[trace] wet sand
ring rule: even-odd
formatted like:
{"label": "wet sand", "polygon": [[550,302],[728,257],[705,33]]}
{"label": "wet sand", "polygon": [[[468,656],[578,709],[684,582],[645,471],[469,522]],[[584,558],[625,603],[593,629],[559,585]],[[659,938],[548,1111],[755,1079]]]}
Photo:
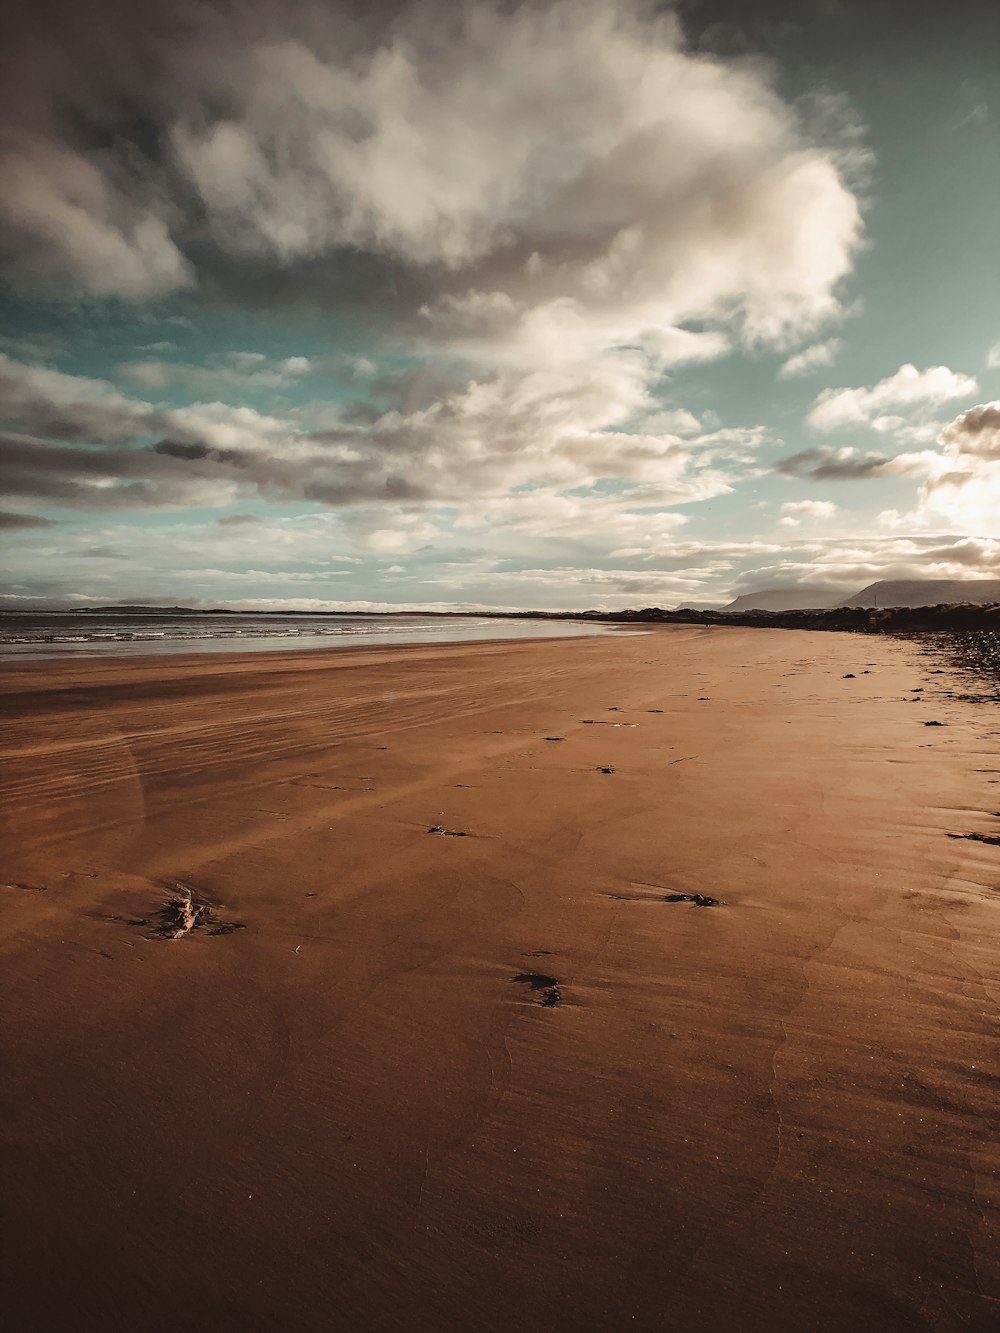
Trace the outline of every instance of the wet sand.
{"label": "wet sand", "polygon": [[529,1330],[992,1330],[1000,1326],[1000,845],[1000,751],[996,709],[961,700],[914,644],[837,634],[683,627],[632,637],[203,658],[27,664],[0,670],[8,734],[2,793],[3,1235],[0,1301],[16,1330]]}

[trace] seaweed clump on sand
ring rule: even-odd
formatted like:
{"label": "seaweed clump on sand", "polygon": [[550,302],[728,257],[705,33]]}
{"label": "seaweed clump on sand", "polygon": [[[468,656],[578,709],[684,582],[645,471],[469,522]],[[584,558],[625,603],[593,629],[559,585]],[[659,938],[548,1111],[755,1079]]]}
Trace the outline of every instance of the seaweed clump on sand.
{"label": "seaweed clump on sand", "polygon": [[244,923],[220,920],[216,917],[213,907],[188,886],[181,883],[176,883],[171,894],[158,910],[152,923],[148,918],[135,919],[129,923],[136,926],[152,926],[153,936],[164,939],[181,939],[202,928],[210,936],[226,935],[245,928]]}

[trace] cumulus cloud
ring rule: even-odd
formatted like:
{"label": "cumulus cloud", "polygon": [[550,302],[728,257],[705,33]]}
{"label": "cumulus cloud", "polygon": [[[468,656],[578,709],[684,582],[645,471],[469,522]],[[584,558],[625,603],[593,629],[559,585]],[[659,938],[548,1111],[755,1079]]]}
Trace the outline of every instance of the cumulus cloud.
{"label": "cumulus cloud", "polygon": [[1000,535],[1000,403],[990,401],[965,411],[937,434],[937,448],[903,452],[891,457],[861,452],[850,446],[835,448],[824,446],[802,451],[778,461],[774,470],[787,476],[829,481],[865,480],[907,477],[921,481],[914,509],[906,513],[892,508],[879,515],[882,526],[890,529],[923,528],[946,521],[954,531],[990,538]]}
{"label": "cumulus cloud", "polygon": [[[10,493],[77,506],[109,509],[132,506],[225,505],[242,495],[343,507],[377,503],[422,505],[500,503],[513,492],[544,488],[547,494],[591,488],[607,479],[647,510],[709,498],[729,489],[728,467],[759,440],[757,431],[719,431],[685,437],[645,428],[643,418],[655,414],[640,355],[611,354],[578,366],[501,374],[444,387],[407,380],[396,386],[396,399],[360,414],[328,405],[274,415],[217,401],[172,408],[125,396],[108,383],[0,359],[0,419],[10,427],[4,443]],[[649,531],[666,529],[676,518],[648,519]],[[607,505],[595,496],[594,520]],[[396,550],[395,539],[384,539],[382,550]],[[585,526],[580,499],[572,500]]]}
{"label": "cumulus cloud", "polygon": [[937,405],[975,393],[979,386],[973,378],[943,366],[934,366],[922,371],[911,364],[904,364],[896,373],[870,387],[829,389],[820,394],[811,407],[807,420],[815,429],[827,431],[846,426],[869,425],[890,430],[905,424],[905,418],[892,418],[892,410]]}
{"label": "cumulus cloud", "polygon": [[[347,550],[394,558],[465,541],[531,555],[542,588],[546,549],[563,569],[626,560],[648,579],[612,590],[622,597],[668,587],[649,572],[682,548],[683,506],[725,494],[753,464],[766,435],[760,428],[724,429],[709,411],[663,406],[655,395],[668,373],[766,343],[788,357],[782,375],[803,374],[833,360],[839,341],[829,336],[863,232],[853,173],[860,155],[827,133],[831,104],[805,113],[783,99],[763,62],[719,59],[690,49],[675,15],[644,0],[479,0],[326,4],[253,0],[80,6],[36,0],[0,59],[1,158],[6,180],[0,207],[0,273],[21,292],[142,302],[179,292],[205,303],[365,312],[364,336],[344,353],[337,384],[356,401],[297,392],[330,365],[246,349],[196,363],[161,336],[118,365],[113,384],[0,357],[0,416],[14,502],[121,513],[131,508],[216,508],[265,501],[321,506]],[[886,460],[813,450],[784,461],[791,475],[875,475]],[[280,524],[212,523],[215,536],[257,569],[253,542],[282,544]],[[691,551],[686,597],[733,557]],[[306,561],[332,529],[292,534]],[[261,393],[271,412],[246,406],[249,392]]]}
{"label": "cumulus cloud", "polygon": [[45,367],[28,365],[0,353],[0,419],[11,429],[21,429],[60,440],[83,440],[105,444],[124,442],[133,437],[144,416],[152,410],[150,404],[130,399],[106,381],[71,375]]}
{"label": "cumulus cloud", "polygon": [[[219,3],[184,10],[175,24],[143,6],[117,14],[112,35],[41,17],[50,58],[12,48],[4,197],[0,213],[7,274],[23,287],[46,281],[92,294],[139,299],[192,284],[236,290],[252,271],[325,302],[355,286],[369,304],[389,292],[395,312],[420,309],[439,336],[538,336],[530,326],[560,303],[572,305],[602,342],[662,337],[692,318],[734,321],[749,337],[779,339],[838,313],[837,291],[860,240],[859,208],[833,149],[813,141],[795,110],[780,99],[763,68],[689,53],[676,19],[636,0],[557,0],[511,7],[497,3],[397,5],[366,26],[343,4],[333,11],[302,2],[277,9],[261,1],[237,8]],[[58,43],[78,39],[91,59],[78,63]]]}
{"label": "cumulus cloud", "polygon": [[0,138],[0,164],[5,184],[0,196],[0,251],[12,257],[10,272],[21,285],[48,287],[68,280],[81,293],[139,300],[175,291],[193,284],[194,272],[169,233],[166,220],[109,179],[99,164],[53,141],[9,129]]}
{"label": "cumulus cloud", "polygon": [[976,458],[987,461],[1000,461],[1000,401],[977,406],[962,414],[942,432],[941,442],[949,455],[957,459]]}
{"label": "cumulus cloud", "polygon": [[939,436],[939,452],[927,452],[913,456],[914,464],[922,468],[927,477],[920,494],[917,517],[926,521],[944,518],[963,532],[989,538],[1000,537],[1000,401],[979,405],[959,415]]}

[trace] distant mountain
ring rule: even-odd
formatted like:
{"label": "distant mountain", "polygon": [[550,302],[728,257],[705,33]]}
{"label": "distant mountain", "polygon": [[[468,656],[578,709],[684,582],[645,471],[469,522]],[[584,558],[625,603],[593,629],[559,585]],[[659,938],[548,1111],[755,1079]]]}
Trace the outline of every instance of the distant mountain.
{"label": "distant mountain", "polygon": [[72,609],[74,614],[83,615],[93,614],[98,615],[120,614],[135,615],[155,615],[159,616],[200,615],[206,613],[199,609],[180,606],[160,606],[144,604],[112,604],[112,605],[88,607],[77,607]]}
{"label": "distant mountain", "polygon": [[780,611],[821,609],[834,605],[839,590],[823,585],[796,585],[762,590],[741,595],[720,610],[727,613],[755,610]]}
{"label": "distant mountain", "polygon": [[1000,579],[976,579],[972,580],[884,580],[873,583],[857,593],[835,605],[842,607],[916,607],[966,603],[981,605],[1000,603]]}

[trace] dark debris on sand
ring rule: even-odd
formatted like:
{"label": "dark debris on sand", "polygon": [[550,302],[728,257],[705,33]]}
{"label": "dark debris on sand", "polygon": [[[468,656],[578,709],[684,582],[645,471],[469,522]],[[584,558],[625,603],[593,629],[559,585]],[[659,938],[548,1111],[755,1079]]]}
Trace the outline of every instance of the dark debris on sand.
{"label": "dark debris on sand", "polygon": [[227,935],[246,928],[243,922],[221,920],[216,916],[214,908],[186,885],[177,884],[171,896],[162,905],[153,919],[141,918],[130,920],[129,924],[135,926],[152,927],[152,937],[167,939],[180,939],[197,930],[204,930],[208,936]]}
{"label": "dark debris on sand", "polygon": [[562,995],[557,978],[546,974],[530,971],[516,974],[511,980],[529,986],[533,992],[540,992],[540,998],[539,1003],[544,1007],[554,1007],[562,1001]]}
{"label": "dark debris on sand", "polygon": [[645,894],[640,895],[619,893],[607,893],[607,897],[616,901],[677,903],[682,902],[690,903],[696,906],[705,908],[720,906],[721,902],[713,897],[699,893],[689,894],[677,892],[664,895],[658,898],[652,898]]}

